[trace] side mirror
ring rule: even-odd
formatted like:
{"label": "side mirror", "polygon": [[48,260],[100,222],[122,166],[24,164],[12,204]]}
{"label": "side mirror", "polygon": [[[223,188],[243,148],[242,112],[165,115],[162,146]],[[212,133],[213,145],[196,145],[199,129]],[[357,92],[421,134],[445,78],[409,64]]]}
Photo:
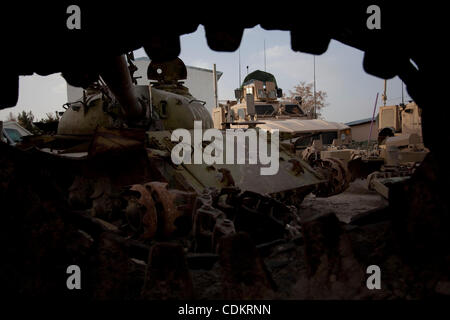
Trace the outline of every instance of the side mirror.
{"label": "side mirror", "polygon": [[246,96],[246,100],[247,114],[249,114],[251,116],[255,115],[256,111],[255,110],[254,98],[253,94],[247,94]]}
{"label": "side mirror", "polygon": [[235,97],[237,100],[241,99],[242,94],[242,90],[240,89],[235,89]]}
{"label": "side mirror", "polygon": [[281,88],[277,88],[277,97],[280,98],[282,97],[282,89]]}

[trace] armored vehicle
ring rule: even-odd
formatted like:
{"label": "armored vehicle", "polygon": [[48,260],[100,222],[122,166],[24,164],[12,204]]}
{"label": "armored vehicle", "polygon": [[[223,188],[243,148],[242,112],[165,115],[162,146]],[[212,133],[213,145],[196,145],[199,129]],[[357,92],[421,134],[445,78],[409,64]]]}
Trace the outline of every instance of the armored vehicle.
{"label": "armored vehicle", "polygon": [[[95,138],[103,128],[121,130],[125,128],[140,128],[146,132],[146,147],[152,160],[163,178],[174,186],[186,188],[200,193],[206,188],[212,187],[218,189],[234,186],[246,191],[273,196],[278,199],[289,197],[298,203],[318,185],[326,182],[326,178],[284,147],[279,150],[280,160],[278,173],[268,176],[260,175],[262,164],[240,164],[216,163],[212,165],[183,163],[179,165],[170,164],[170,154],[177,143],[172,140],[175,129],[187,129],[193,138],[194,121],[201,121],[203,129],[213,128],[213,121],[203,102],[192,96],[182,82],[187,76],[186,67],[178,57],[176,60],[163,63],[151,62],[146,73],[150,82],[148,86],[132,84],[128,93],[130,99],[135,96],[141,117],[130,120],[126,118],[126,109],[111,91],[111,85],[106,85],[101,79],[85,90],[82,99],[67,104],[58,127],[58,134],[53,137],[57,139],[88,139]],[[307,119],[299,104],[279,102],[274,99],[277,89],[270,80],[266,85],[267,98],[262,98],[256,102],[258,112],[264,119],[280,121],[284,115],[292,114],[286,117],[286,122],[296,118]],[[193,154],[198,149],[202,150],[209,144],[204,142],[198,146],[192,141]],[[246,88],[253,87],[256,93],[260,88],[261,82],[253,81]],[[271,108],[270,115],[263,115],[260,108]],[[69,157],[72,152],[66,150],[61,153]],[[224,148],[221,152],[225,155],[228,152]],[[250,146],[244,145],[247,153]],[[322,121],[320,120],[304,120],[308,121]],[[75,149],[79,156],[79,149]]]}
{"label": "armored vehicle", "polygon": [[364,149],[330,150],[315,150],[311,148],[304,155],[304,159],[310,158],[316,155],[318,151],[322,157],[326,156],[331,157],[340,157],[345,156],[349,172],[352,180],[356,178],[367,178],[367,184],[369,189],[373,189],[380,193],[383,197],[387,198],[389,194],[387,185],[408,179],[417,167],[423,160],[429,151],[424,145],[422,140],[421,113],[419,108],[415,102],[409,102],[411,103],[388,106],[381,106],[379,112],[378,143],[373,146]]}
{"label": "armored vehicle", "polygon": [[[275,129],[279,130],[281,140],[285,140],[285,143],[293,143],[296,149],[303,149],[311,145],[312,141],[320,139],[323,145],[331,145],[334,139],[343,144],[351,142],[351,129],[347,125],[335,122],[331,122],[320,119],[314,119],[303,110],[301,97],[295,97],[294,101],[280,100],[282,96],[282,89],[278,88],[275,77],[269,73],[257,70],[248,75],[245,79],[241,88],[235,90],[235,96],[237,100],[221,106],[213,110],[214,127],[219,128],[232,127],[244,128],[253,125],[259,128],[271,131]],[[248,122],[255,121],[255,123]]]}
{"label": "armored vehicle", "polygon": [[409,103],[390,106],[384,106],[380,107],[379,118],[379,127],[378,140],[380,151],[380,156],[385,159],[386,164],[391,165],[396,165],[408,163],[414,163],[421,162],[429,151],[423,146],[421,119],[421,111],[414,101]]}
{"label": "armored vehicle", "polygon": [[403,104],[388,106],[384,106],[380,107],[379,116],[379,143],[381,143],[385,138],[405,134],[416,134],[422,137],[421,116],[421,112],[416,103],[411,101],[407,104]]}
{"label": "armored vehicle", "polygon": [[[226,137],[227,143],[214,150],[214,156],[222,155],[226,160],[235,147],[247,154],[255,153],[250,144],[238,142],[229,149],[227,135],[231,130],[214,130],[212,119],[203,102],[196,99],[182,83],[187,76],[186,67],[180,59],[158,63],[152,60],[147,71],[149,85],[138,85],[134,82],[132,61],[128,67],[123,56],[111,67],[116,73],[115,77],[105,74],[86,89],[81,99],[65,105],[66,110],[59,122],[57,135],[31,136],[24,142],[23,149],[34,152],[58,165],[68,193],[67,198],[70,207],[78,211],[76,217],[99,223],[105,228],[122,233],[131,238],[147,242],[156,239],[177,238],[193,252],[215,252],[220,237],[241,231],[248,232],[257,244],[286,238],[293,239],[300,234],[298,209],[305,196],[312,192],[321,197],[342,192],[347,186],[345,170],[338,160],[325,162],[314,168],[276,140],[273,135],[262,129],[239,129],[235,131],[260,135],[265,133],[270,149],[270,159],[276,162],[276,170],[269,175],[262,174],[268,162],[206,162],[204,150],[217,141],[207,140],[203,134],[196,138],[199,131],[207,130]],[[180,163],[173,160],[179,146],[187,152]],[[271,100],[263,103],[279,107],[278,111],[290,104],[281,104]],[[200,155],[200,163],[196,161],[196,154]],[[257,121],[249,120],[250,127]],[[301,114],[300,105],[294,105]],[[256,141],[260,148],[262,139]],[[238,127],[241,123],[231,125]]]}
{"label": "armored vehicle", "polygon": [[[173,130],[178,128],[193,129],[194,121],[202,121],[203,128],[207,129],[213,126],[210,114],[204,106],[205,102],[198,100],[192,96],[181,80],[186,79],[187,73],[184,63],[179,58],[169,63],[151,63],[148,69],[148,77],[151,81],[149,85],[132,85],[130,93],[138,102],[142,110],[140,118],[134,124],[158,130]],[[119,102],[106,85],[101,82],[96,82],[85,90],[83,98],[77,101],[69,103],[59,123],[58,130],[58,135],[92,135],[98,126],[109,127],[120,127],[124,125],[123,116],[123,111]]]}

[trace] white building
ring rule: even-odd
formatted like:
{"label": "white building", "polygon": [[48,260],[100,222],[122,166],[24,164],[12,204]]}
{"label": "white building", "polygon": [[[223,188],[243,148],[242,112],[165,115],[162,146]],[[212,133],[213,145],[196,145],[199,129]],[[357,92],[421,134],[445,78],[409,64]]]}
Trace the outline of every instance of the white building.
{"label": "white building", "polygon": [[[187,70],[187,78],[184,82],[184,84],[195,98],[206,102],[205,107],[211,112],[214,107],[214,94],[213,71],[209,69],[205,69],[191,66],[186,66]],[[135,77],[140,77],[137,81],[139,85],[148,85],[149,82],[147,78],[147,68],[150,62],[150,60],[146,57],[136,58],[134,62],[138,69],[134,74]],[[74,87],[68,84],[67,85],[67,97],[69,102],[76,101],[82,97],[82,88]],[[223,73],[219,71],[216,71],[217,76],[217,80],[219,80]]]}
{"label": "white building", "polygon": [[[367,141],[369,136],[372,118],[367,118],[346,123],[346,125],[351,126],[352,140],[359,142]],[[372,126],[371,141],[376,141],[378,134],[378,123],[379,117],[377,115]]]}

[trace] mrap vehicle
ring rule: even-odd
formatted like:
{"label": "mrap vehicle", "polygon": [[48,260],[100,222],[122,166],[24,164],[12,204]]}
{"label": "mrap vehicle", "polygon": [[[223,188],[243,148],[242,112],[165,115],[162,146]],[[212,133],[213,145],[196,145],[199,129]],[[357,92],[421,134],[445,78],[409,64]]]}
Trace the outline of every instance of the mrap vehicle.
{"label": "mrap vehicle", "polygon": [[281,100],[282,94],[282,89],[278,88],[275,77],[271,74],[257,69],[246,77],[241,87],[235,90],[236,101],[232,101],[213,109],[212,115],[215,128],[223,129],[227,127],[232,128],[241,128],[256,127],[270,131],[279,130],[280,140],[289,140],[298,148],[306,148],[315,140],[321,140],[323,145],[331,145],[334,141],[340,144],[346,144],[351,142],[351,128],[345,124],[316,119],[303,110],[301,97],[296,97],[292,100]]}

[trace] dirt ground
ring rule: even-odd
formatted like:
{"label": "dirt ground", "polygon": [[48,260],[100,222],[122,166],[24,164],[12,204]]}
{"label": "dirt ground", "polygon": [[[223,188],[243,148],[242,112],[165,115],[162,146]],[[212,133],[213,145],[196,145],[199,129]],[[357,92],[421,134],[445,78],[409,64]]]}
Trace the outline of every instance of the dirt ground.
{"label": "dirt ground", "polygon": [[387,200],[382,197],[376,192],[368,190],[366,186],[366,180],[358,179],[351,183],[348,189],[343,193],[326,198],[319,198],[312,194],[310,194],[305,198],[300,207],[300,212],[302,219],[306,220],[315,219],[316,217],[330,213],[335,213],[339,220],[345,223],[349,223],[353,217],[365,212],[386,207],[388,204]]}
{"label": "dirt ground", "polygon": [[[0,143],[0,202],[2,206],[3,227],[0,233],[0,247],[5,263],[0,264],[0,295],[11,297],[46,297],[50,299],[81,299],[92,300],[209,299],[251,300],[274,299],[397,299],[448,298],[450,293],[447,210],[438,206],[445,202],[436,196],[441,185],[436,183],[432,162],[420,169],[416,182],[402,193],[401,185],[394,188],[390,207],[377,193],[367,190],[363,180],[356,181],[342,194],[326,198],[307,196],[300,208],[300,234],[294,236],[284,233],[268,242],[251,237],[252,229],[223,236],[214,251],[190,251],[192,236],[161,237],[147,242],[141,240],[125,227],[128,219],[117,227],[102,218],[117,219],[106,215],[116,196],[112,191],[102,190],[101,197],[95,198],[98,215],[92,216],[91,211],[73,209],[67,205],[67,191],[73,182],[69,173],[82,172],[76,164],[34,153],[27,154]],[[67,290],[67,267],[71,265],[77,265],[83,270],[82,291]],[[382,271],[382,290],[372,290],[367,287],[367,267],[377,265]],[[122,175],[117,178],[142,176],[139,172],[119,170]],[[260,226],[272,236],[274,223]],[[259,220],[255,217],[247,225],[254,227]],[[424,198],[428,206],[419,207]],[[111,171],[118,167],[109,162]],[[245,216],[249,212],[242,209],[241,214]],[[107,210],[98,210],[103,205]]]}

